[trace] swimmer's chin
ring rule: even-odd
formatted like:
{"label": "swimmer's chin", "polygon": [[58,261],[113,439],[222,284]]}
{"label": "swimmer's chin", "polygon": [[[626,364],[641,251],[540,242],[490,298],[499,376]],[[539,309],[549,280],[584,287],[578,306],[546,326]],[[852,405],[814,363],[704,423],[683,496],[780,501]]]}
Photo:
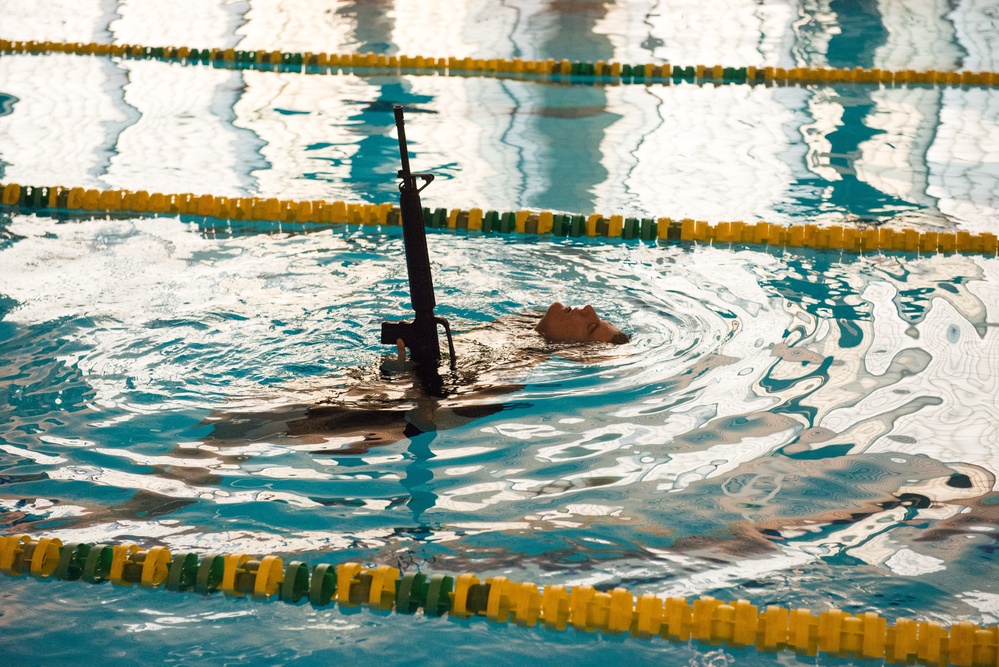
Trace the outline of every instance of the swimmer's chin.
{"label": "swimmer's chin", "polygon": [[628,344],[613,344],[609,342],[583,341],[575,341],[559,342],[551,341],[539,336],[539,355],[543,358],[559,358],[571,362],[586,365],[600,364],[633,355],[637,352],[635,346]]}
{"label": "swimmer's chin", "polygon": [[628,334],[620,333],[616,334],[608,341],[552,338],[540,332],[536,332],[539,338],[549,345],[564,346],[569,346],[581,348],[591,347],[598,348],[605,348],[610,345],[616,347],[632,343]]}

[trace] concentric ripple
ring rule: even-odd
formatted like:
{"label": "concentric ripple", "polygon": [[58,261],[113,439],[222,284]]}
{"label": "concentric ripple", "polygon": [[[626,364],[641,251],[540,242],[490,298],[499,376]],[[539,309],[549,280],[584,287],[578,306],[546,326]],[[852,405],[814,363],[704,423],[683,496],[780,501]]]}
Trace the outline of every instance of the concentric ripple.
{"label": "concentric ripple", "polygon": [[[886,256],[835,259],[825,255],[520,240],[441,234],[430,236],[439,307],[457,332],[458,370],[444,371],[445,395],[427,398],[409,372],[378,370],[390,351],[376,340],[381,321],[406,317],[409,309],[400,235],[353,230],[210,229],[168,218],[77,221],[15,216],[8,229],[14,240],[0,251],[4,277],[5,424],[1,427],[5,517],[26,529],[76,539],[145,538],[180,548],[312,553],[347,547],[360,556],[469,569],[555,570],[577,582],[642,581],[650,591],[692,594],[758,585],[762,577],[804,603],[812,596],[786,574],[849,566],[854,582],[919,576],[940,591],[993,590],[976,576],[994,549],[998,344],[995,339],[999,261],[992,259],[929,258],[902,263]],[[531,330],[539,312],[554,300],[593,307],[632,336],[624,346],[548,344]]]}

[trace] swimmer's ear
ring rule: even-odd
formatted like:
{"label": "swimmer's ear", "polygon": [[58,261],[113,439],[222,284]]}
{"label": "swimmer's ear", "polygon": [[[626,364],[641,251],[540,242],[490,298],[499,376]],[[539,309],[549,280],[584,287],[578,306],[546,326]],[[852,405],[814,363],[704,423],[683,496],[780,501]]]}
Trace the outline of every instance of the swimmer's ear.
{"label": "swimmer's ear", "polygon": [[613,336],[610,342],[617,345],[625,344],[630,342],[630,338],[622,332],[623,333],[618,333]]}

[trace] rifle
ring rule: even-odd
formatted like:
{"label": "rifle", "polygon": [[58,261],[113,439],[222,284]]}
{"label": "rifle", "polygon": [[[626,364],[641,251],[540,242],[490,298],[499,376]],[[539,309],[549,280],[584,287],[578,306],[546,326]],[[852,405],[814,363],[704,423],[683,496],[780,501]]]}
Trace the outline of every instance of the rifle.
{"label": "rifle", "polygon": [[[456,367],[456,358],[449,324],[447,320],[434,314],[436,303],[433,287],[420,194],[435,178],[431,173],[412,173],[410,169],[402,106],[394,105],[394,112],[398,134],[402,169],[398,170],[403,235],[412,306],[416,316],[412,322],[383,322],[381,329],[381,344],[394,344],[400,338],[410,350],[411,356],[418,369],[423,364],[424,370],[435,369],[441,358],[437,325],[443,325],[447,336],[452,370]],[[422,179],[423,185],[418,187],[417,178]]]}

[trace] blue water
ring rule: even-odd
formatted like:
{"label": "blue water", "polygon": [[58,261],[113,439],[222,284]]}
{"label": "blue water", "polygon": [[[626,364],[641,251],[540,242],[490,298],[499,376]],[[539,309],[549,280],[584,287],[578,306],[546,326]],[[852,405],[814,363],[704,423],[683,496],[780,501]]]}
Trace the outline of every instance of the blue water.
{"label": "blue water", "polygon": [[[700,596],[954,622],[995,623],[999,613],[996,581],[999,267],[996,258],[837,253],[596,241],[435,232],[429,237],[439,309],[459,334],[459,393],[437,403],[415,399],[408,376],[382,377],[378,326],[409,313],[401,234],[393,229],[224,222],[178,217],[43,215],[3,210],[0,217],[0,517],[3,530],[87,541],[131,541],[178,550],[272,553],[317,563],[352,560],[545,584],[624,586],[636,594]],[[425,205],[804,223],[876,222],[924,229],[996,231],[996,90],[919,88],[559,85],[483,78],[308,76],[54,54],[0,57],[0,181],[34,184],[385,202],[397,197],[391,104],[406,104],[413,168],[436,173]],[[135,3],[80,3],[76,20],[56,25],[40,11],[0,0],[0,37],[418,53],[739,64],[863,66],[988,69],[997,27],[972,2],[912,17],[872,3],[830,3],[831,14],[788,3],[729,3],[721,41],[706,31],[707,9],[667,5],[485,3],[472,9],[348,2],[328,16],[311,4],[203,3],[187,17]],[[3,578],[0,583],[0,644],[13,662],[98,659],[189,664],[320,664],[335,659],[412,663],[603,664],[609,659],[690,664],[801,662],[729,649],[459,621]],[[553,301],[591,305],[632,337],[630,345],[595,350],[545,344],[529,330],[534,317]],[[167,31],[157,39],[141,32],[155,23]],[[401,412],[421,433],[398,426]]]}

